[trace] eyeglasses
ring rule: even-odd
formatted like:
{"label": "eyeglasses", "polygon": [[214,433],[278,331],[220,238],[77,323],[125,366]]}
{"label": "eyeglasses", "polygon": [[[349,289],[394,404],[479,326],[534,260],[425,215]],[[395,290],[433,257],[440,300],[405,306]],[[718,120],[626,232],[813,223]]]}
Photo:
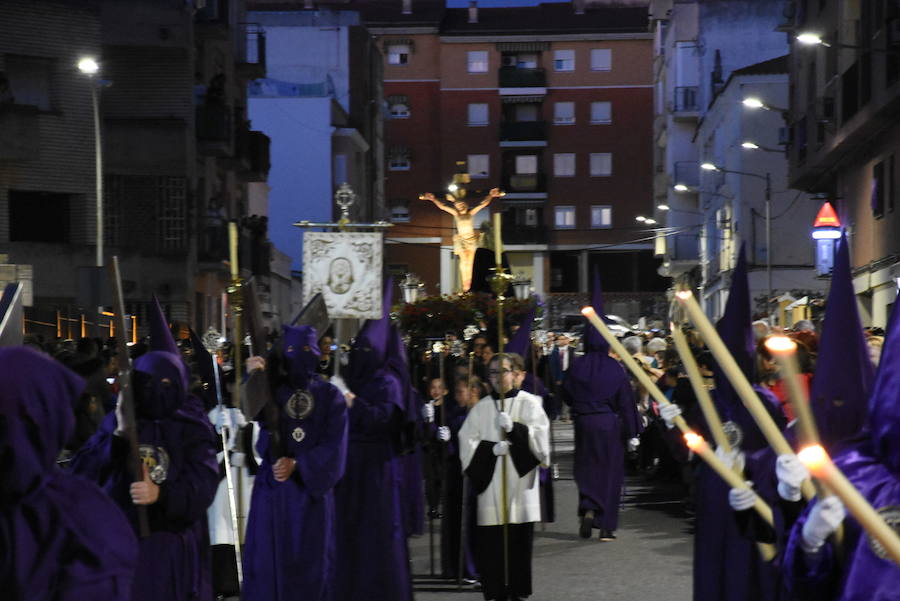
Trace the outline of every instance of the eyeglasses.
{"label": "eyeglasses", "polygon": [[512,373],[513,370],[507,369],[503,369],[501,370],[489,370],[488,373],[490,375],[497,375],[501,374]]}

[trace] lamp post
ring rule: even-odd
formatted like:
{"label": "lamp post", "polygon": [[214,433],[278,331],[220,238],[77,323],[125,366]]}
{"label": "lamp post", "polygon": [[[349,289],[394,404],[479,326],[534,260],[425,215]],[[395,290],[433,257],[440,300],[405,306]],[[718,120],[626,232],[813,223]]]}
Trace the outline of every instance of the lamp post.
{"label": "lamp post", "polygon": [[424,285],[413,273],[407,273],[404,279],[400,284],[400,287],[403,293],[404,303],[411,304],[415,303],[424,287]]}
{"label": "lamp post", "polygon": [[110,82],[96,78],[100,68],[96,60],[91,57],[84,57],[77,64],[79,71],[88,77],[91,85],[92,107],[94,124],[96,207],[95,215],[96,219],[96,254],[95,263],[97,267],[103,267],[104,263],[103,256],[104,250],[103,203],[103,166],[101,128],[99,108],[99,88],[108,86]]}
{"label": "lamp post", "polygon": [[767,310],[773,294],[772,265],[771,223],[771,180],[770,173],[766,172],[764,175],[755,173],[721,168],[710,162],[705,162],[700,165],[703,170],[751,177],[763,180],[765,184],[765,235],[767,251],[766,262],[766,268],[768,295]]}
{"label": "lamp post", "polygon": [[524,274],[517,274],[513,280],[512,285],[515,297],[518,300],[525,300],[530,296],[531,280],[527,278]]}
{"label": "lamp post", "polygon": [[899,50],[847,44],[825,41],[820,34],[810,31],[804,31],[795,36],[795,40],[803,46],[811,47],[820,46],[828,48],[833,48],[855,50],[860,50],[870,52],[876,52],[888,54],[897,54]]}

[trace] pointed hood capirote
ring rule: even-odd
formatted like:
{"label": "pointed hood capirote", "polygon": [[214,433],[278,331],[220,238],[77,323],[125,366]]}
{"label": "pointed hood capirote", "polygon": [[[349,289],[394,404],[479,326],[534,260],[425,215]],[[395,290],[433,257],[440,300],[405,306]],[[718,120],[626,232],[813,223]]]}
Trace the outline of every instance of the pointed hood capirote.
{"label": "pointed hood capirote", "polygon": [[8,501],[12,501],[38,488],[54,467],[59,454],[71,437],[74,427],[74,404],[84,389],[85,381],[73,372],[48,356],[25,347],[0,347],[0,461],[0,507]]}
{"label": "pointed hood capirote", "polygon": [[156,296],[153,295],[148,317],[148,322],[150,334],[150,350],[169,352],[174,354],[180,357],[180,351],[172,334],[167,320],[159,302]]}
{"label": "pointed hood capirote", "polygon": [[385,282],[383,297],[383,313],[381,318],[367,320],[362,328],[355,338],[351,347],[348,376],[348,384],[363,382],[371,378],[374,372],[384,367],[387,359],[387,354],[390,331],[390,312],[393,299],[393,279],[389,276]]}
{"label": "pointed hood capirote", "polygon": [[[608,343],[585,317],[585,332],[583,344],[585,352],[591,352],[608,353],[610,347]],[[599,269],[595,265],[593,272],[591,304],[599,318],[606,322],[606,315],[603,300]]]}
{"label": "pointed hood capirote", "polygon": [[846,235],[842,233],[835,257],[831,286],[827,300],[823,327],[818,349],[815,374],[812,382],[810,400],[822,441],[833,453],[834,445],[852,438],[864,427],[868,410],[868,402],[875,376],[875,370],[870,358],[858,312],[855,292],[853,287],[848,243]]}
{"label": "pointed hood capirote", "polygon": [[531,346],[531,334],[534,320],[536,316],[537,307],[535,305],[526,315],[520,324],[519,328],[514,335],[510,337],[503,350],[508,353],[515,353],[521,356],[527,360]]}
{"label": "pointed hood capirote", "polygon": [[878,369],[869,403],[868,427],[876,454],[881,461],[896,476],[900,477],[900,312],[899,303],[895,302],[890,316]]}
{"label": "pointed hood capirote", "polygon": [[[728,297],[722,316],[716,324],[716,330],[746,377],[753,383],[755,376],[755,349],[745,248],[743,243],[739,250],[735,267],[732,273]],[[717,395],[722,403],[727,407],[741,404],[741,400],[722,371],[717,369],[715,375],[715,380]]]}
{"label": "pointed hood capirote", "polygon": [[298,388],[306,388],[310,378],[318,366],[321,351],[318,345],[318,334],[315,328],[311,326],[296,326],[282,325],[283,335],[283,347],[284,363],[291,386]]}

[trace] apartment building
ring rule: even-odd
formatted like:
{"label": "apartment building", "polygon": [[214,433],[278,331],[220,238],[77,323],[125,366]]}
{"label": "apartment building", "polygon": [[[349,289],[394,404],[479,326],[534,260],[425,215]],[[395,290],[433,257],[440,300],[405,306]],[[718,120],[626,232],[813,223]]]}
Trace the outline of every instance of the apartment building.
{"label": "apartment building", "polygon": [[[897,202],[895,154],[900,150],[900,126],[895,118],[900,105],[900,12],[896,2],[881,0],[833,0],[818,2],[790,2],[792,43],[790,52],[792,139],[789,168],[792,186],[825,195],[833,204],[850,237],[854,284],[864,325],[884,327],[896,297],[900,266],[900,215],[895,209]],[[805,33],[820,37],[822,44],[801,44],[795,37]]]}
{"label": "apartment building", "polygon": [[[121,260],[127,309],[143,325],[147,301],[155,293],[171,319],[201,329],[221,324],[225,308],[223,293],[228,280],[226,221],[240,219],[247,271],[267,272],[265,227],[247,216],[249,182],[266,180],[268,139],[250,130],[246,118],[246,81],[263,73],[259,58],[248,59],[247,38],[257,39],[259,32],[247,28],[241,0],[218,0],[207,3],[138,1],[126,3],[109,1],[13,0],[0,4],[0,67],[6,82],[0,118],[0,246],[8,264],[32,266],[34,300],[27,314],[36,331],[55,336],[58,315],[86,317],[105,325],[96,308],[110,305],[106,271],[96,268],[97,202],[92,92],[98,97],[103,158],[103,264],[115,253]],[[93,78],[80,73],[76,64],[88,55],[100,64]]]}
{"label": "apartment building", "polygon": [[530,278],[537,293],[586,292],[591,265],[600,265],[606,291],[627,293],[664,288],[652,255],[653,229],[634,220],[652,209],[652,37],[647,31],[647,7],[575,3],[550,3],[528,8],[481,8],[474,2],[464,9],[444,9],[441,2],[414,0],[407,2],[375,2],[363,14],[370,31],[378,36],[384,57],[385,96],[391,118],[386,125],[387,171],[385,196],[394,224],[387,260],[396,272],[415,272],[433,289],[448,293],[457,289],[455,260],[452,254],[452,218],[418,197],[423,191],[442,196],[457,170],[468,172],[467,198],[472,205],[495,186],[507,193],[489,209],[503,214],[503,238],[513,271]]}

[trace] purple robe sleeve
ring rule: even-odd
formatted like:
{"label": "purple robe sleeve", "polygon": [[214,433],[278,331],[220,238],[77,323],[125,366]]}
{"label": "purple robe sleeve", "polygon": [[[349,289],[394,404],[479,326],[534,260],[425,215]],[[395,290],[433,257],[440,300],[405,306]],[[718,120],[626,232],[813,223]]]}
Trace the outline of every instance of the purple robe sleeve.
{"label": "purple robe sleeve", "polygon": [[611,403],[614,410],[619,416],[622,427],[623,435],[628,439],[638,436],[643,430],[643,424],[638,411],[630,381],[628,378],[622,378],[619,388],[613,397]]}
{"label": "purple robe sleeve", "polygon": [[379,383],[376,390],[360,392],[355,398],[349,412],[349,421],[350,429],[353,433],[378,437],[386,436],[393,433],[400,426],[403,415],[397,400],[403,396],[398,382],[392,379],[385,379]]}
{"label": "purple robe sleeve", "polygon": [[808,516],[808,509],[795,523],[790,535],[784,554],[783,565],[784,579],[786,587],[797,599],[814,599],[823,601],[835,598],[841,572],[836,564],[833,548],[830,542],[826,542],[818,553],[811,555],[806,553],[801,546],[802,529]]}
{"label": "purple robe sleeve", "polygon": [[344,474],[346,462],[348,429],[347,407],[343,396],[337,388],[321,381],[313,390],[317,402],[325,404],[328,408],[327,418],[324,425],[324,429],[317,441],[315,446],[295,453],[296,468],[303,483],[313,496],[321,497],[334,487]]}
{"label": "purple robe sleeve", "polygon": [[190,524],[204,516],[215,495],[219,482],[218,462],[216,460],[216,446],[212,426],[192,421],[182,430],[183,460],[176,476],[168,479],[160,485],[160,494],[157,503],[151,506],[151,514],[161,515],[165,520]]}
{"label": "purple robe sleeve", "polygon": [[117,423],[114,412],[110,412],[104,419],[101,425],[94,434],[72,458],[67,466],[69,470],[94,482],[106,490],[115,501],[121,503],[127,495],[126,484],[130,484],[129,472],[127,469],[128,445],[126,438],[114,435]]}

